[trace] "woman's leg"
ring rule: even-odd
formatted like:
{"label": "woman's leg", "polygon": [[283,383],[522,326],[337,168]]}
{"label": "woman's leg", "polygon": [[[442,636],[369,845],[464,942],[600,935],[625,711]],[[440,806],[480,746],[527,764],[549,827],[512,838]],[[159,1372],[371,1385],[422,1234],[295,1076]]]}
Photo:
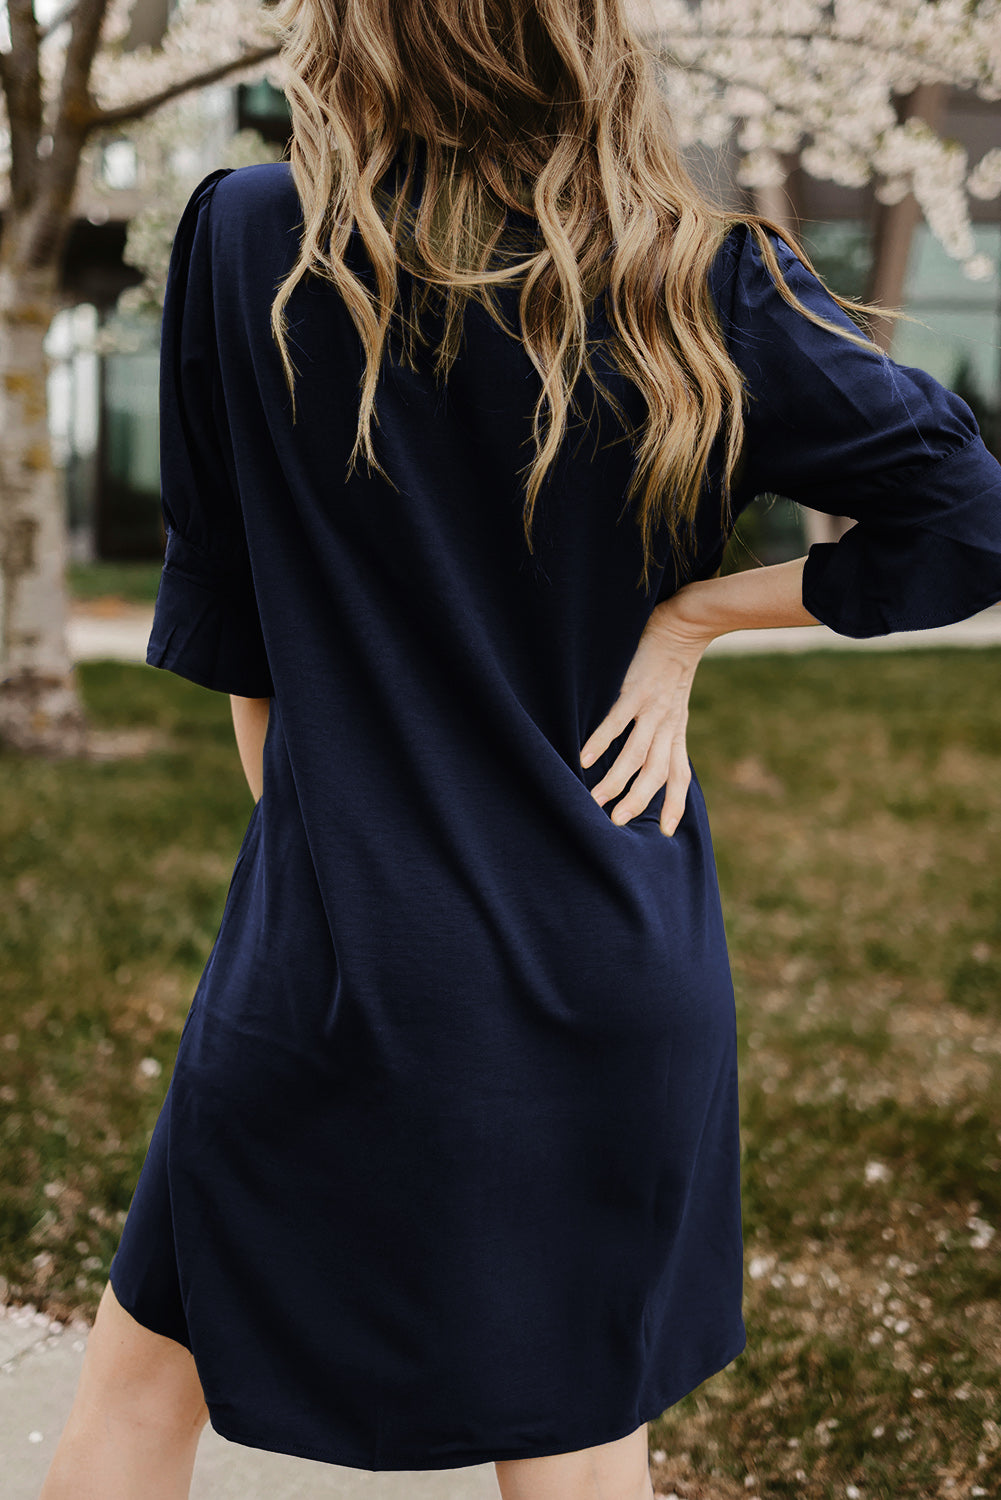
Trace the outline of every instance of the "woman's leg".
{"label": "woman's leg", "polygon": [[630,1435],[610,1443],[565,1454],[516,1460],[497,1461],[495,1467],[502,1500],[653,1500],[654,1492],[649,1468],[648,1427],[645,1423]]}
{"label": "woman's leg", "polygon": [[109,1281],[104,1291],[87,1344],[76,1395],[38,1500],[188,1500],[198,1439],[209,1416],[191,1353],[182,1345],[145,1328],[120,1306]]}

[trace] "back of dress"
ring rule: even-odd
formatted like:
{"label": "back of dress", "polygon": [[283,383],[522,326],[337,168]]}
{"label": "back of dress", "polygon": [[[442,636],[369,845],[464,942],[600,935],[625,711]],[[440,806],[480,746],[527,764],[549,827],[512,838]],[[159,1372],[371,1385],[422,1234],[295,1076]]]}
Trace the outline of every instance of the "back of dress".
{"label": "back of dress", "polygon": [[[310,277],[288,302],[297,423],[270,330],[270,303],[297,256],[302,214],[287,163],[211,173],[192,195],[175,237],[163,324],[161,451],[167,552],[147,660],[219,691],[270,698],[262,796],[250,814],[216,941],[185,1024],[173,1077],[112,1270],[119,1299],[142,1321],[193,1349],[214,1426],[233,1440],[363,1468],[436,1468],[573,1450],[625,1436],[730,1362],[744,1347],[735,1012],[708,822],[697,778],[674,836],[659,831],[663,787],[640,816],[619,827],[590,796],[623,740],[584,772],[578,751],[613,702],[652,606],[677,586],[664,537],[645,593],[639,530],[623,503],[634,459],[610,406],[590,388],[538,499],[531,555],[523,539],[521,487],[539,378],[523,348],[473,300],[446,386],[389,356],[378,381],[374,446],[389,477],[345,472],[356,429],[363,346],[335,287]],[[869,634],[957,617],[1001,596],[1001,485],[967,408],[931,381],[825,333],[819,345],[773,287],[747,237],[732,235],[713,270],[721,326],[754,381],[739,505],[765,487],[857,514],[825,477],[838,464],[865,522],[839,545],[813,549],[803,585],[806,606],[845,634]],[[700,519],[694,577],[717,569],[725,540],[712,471]],[[637,423],[641,399],[605,356],[601,302],[591,322],[596,370]],[[834,306],[804,270],[800,295]],[[896,472],[917,496],[901,514]],[[498,299],[517,329],[517,291]],[[960,515],[971,482],[980,502]]]}
{"label": "back of dress", "polygon": [[[533,556],[523,538],[520,470],[527,461],[538,378],[525,351],[474,302],[467,311],[464,344],[444,388],[396,359],[386,360],[378,388],[375,445],[392,485],[364,468],[344,482],[355,429],[363,351],[336,287],[315,279],[297,290],[288,308],[292,356],[299,372],[295,426],[268,320],[271,298],[295,255],[298,203],[287,167],[279,164],[227,174],[194,200],[189,276],[180,323],[177,444],[192,465],[215,447],[223,468],[191,475],[220,525],[224,493],[231,511],[219,536],[189,535],[191,546],[222,553],[241,601],[229,659],[213,663],[211,687],[273,697],[260,818],[284,849],[301,826],[301,880],[308,854],[338,960],[345,1013],[365,994],[365,1015],[401,996],[410,1011],[452,1001],[495,980],[507,992],[524,991],[555,1025],[620,1027],[633,1007],[637,1026],[664,959],[663,879],[697,888],[700,922],[706,875],[695,801],[686,826],[669,842],[658,831],[659,797],[643,817],[620,829],[588,794],[610,757],[584,775],[579,748],[612,701],[656,595],[638,587],[642,558],[638,529],[622,508],[632,457],[607,404],[572,429],[537,504]],[[252,907],[284,969],[290,925],[288,880]],[[613,370],[601,371],[634,414],[637,396]],[[164,496],[177,504],[170,448],[165,454]],[[617,1016],[608,1013],[608,987],[621,991]]]}

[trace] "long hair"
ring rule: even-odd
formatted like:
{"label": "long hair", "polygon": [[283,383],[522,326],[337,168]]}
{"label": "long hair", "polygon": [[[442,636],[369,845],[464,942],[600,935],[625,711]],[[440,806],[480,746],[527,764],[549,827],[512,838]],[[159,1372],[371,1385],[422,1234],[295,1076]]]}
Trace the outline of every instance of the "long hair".
{"label": "long hair", "polygon": [[[387,479],[373,449],[371,432],[379,370],[394,317],[409,337],[409,361],[432,288],[445,289],[444,330],[437,347],[436,376],[446,373],[459,345],[463,306],[475,294],[508,334],[493,294],[495,286],[518,285],[519,336],[541,380],[533,418],[534,459],[524,467],[523,529],[530,552],[533,511],[546,473],[560,450],[582,371],[598,386],[588,347],[589,310],[603,292],[608,320],[607,353],[645,399],[646,419],[638,433],[606,390],[636,454],[624,506],[635,501],[644,557],[641,585],[648,588],[654,538],[663,523],[677,563],[683,571],[711,451],[721,436],[724,525],[743,432],[742,376],[726,349],[708,287],[708,271],[727,233],[746,222],[783,297],[815,323],[844,332],[803,306],[785,283],[767,231],[775,231],[812,270],[806,252],[782,226],[755,214],[729,212],[708,202],[682,163],[654,56],[627,26],[623,0],[279,0],[270,22],[280,41],[292,126],[288,160],[304,214],[298,260],[274,297],[271,320],[295,414],[295,367],[289,355],[285,306],[296,284],[310,272],[338,286],[364,349],[357,432],[347,471],[350,476],[360,453]],[[345,253],[356,225],[374,273],[375,292],[347,265]],[[378,188],[402,148],[406,171],[391,195]],[[399,266],[413,273],[415,292],[405,313],[399,309]],[[857,321],[878,309],[830,294]],[[407,206],[420,159],[422,188],[415,213]],[[876,347],[863,333],[844,333],[869,349]]]}

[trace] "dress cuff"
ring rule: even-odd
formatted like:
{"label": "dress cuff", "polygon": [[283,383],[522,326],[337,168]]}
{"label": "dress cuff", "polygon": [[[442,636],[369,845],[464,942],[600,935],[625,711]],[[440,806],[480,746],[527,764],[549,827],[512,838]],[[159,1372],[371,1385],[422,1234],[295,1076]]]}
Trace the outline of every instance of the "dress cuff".
{"label": "dress cuff", "polygon": [[246,697],[271,697],[273,685],[255,599],[233,579],[199,577],[192,562],[195,553],[171,533],[155,604],[153,624],[146,651],[146,663],[167,670],[207,688]]}
{"label": "dress cuff", "polygon": [[883,499],[879,523],[861,517],[837,542],[812,544],[803,569],[802,603],[811,614],[839,634],[859,638],[947,625],[966,619],[1001,600],[1001,490],[997,464],[980,441],[908,478],[898,506]]}

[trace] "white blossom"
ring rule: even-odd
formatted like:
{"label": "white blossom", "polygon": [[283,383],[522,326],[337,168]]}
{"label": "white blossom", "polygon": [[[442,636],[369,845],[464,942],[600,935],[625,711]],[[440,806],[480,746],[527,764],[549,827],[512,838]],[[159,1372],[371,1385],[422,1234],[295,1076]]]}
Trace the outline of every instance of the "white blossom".
{"label": "white blossom", "polygon": [[990,150],[971,170],[964,150],[916,118],[900,123],[895,102],[922,84],[941,84],[992,100],[1001,99],[1001,0],[849,0],[660,0],[627,0],[627,9],[639,32],[658,54],[678,137],[683,146],[718,146],[721,112],[730,122],[729,134],[740,154],[737,182],[750,188],[781,186],[785,176],[784,156],[795,154],[809,175],[851,188],[873,183],[877,200],[892,205],[912,191],[933,234],[972,279],[986,279],[983,255],[976,255],[968,199],[991,199],[1001,194],[1001,150]]}
{"label": "white blossom", "polygon": [[995,1236],[995,1228],[979,1217],[971,1216],[967,1221],[967,1226],[973,1233],[970,1243],[971,1247],[977,1249],[987,1248]]}
{"label": "white blossom", "polygon": [[[964,271],[967,277],[972,280],[987,281],[993,280],[997,276],[998,268],[988,255],[981,253],[969,258],[964,264]],[[981,1050],[976,1048],[975,1042],[973,1050]]]}
{"label": "white blossom", "polygon": [[990,200],[1001,194],[1001,148],[994,148],[987,152],[970,172],[967,179],[967,191],[977,199]]}
{"label": "white blossom", "polygon": [[764,1255],[756,1255],[750,1259],[748,1266],[748,1273],[752,1279],[759,1280],[771,1271],[775,1263],[773,1256]]}

